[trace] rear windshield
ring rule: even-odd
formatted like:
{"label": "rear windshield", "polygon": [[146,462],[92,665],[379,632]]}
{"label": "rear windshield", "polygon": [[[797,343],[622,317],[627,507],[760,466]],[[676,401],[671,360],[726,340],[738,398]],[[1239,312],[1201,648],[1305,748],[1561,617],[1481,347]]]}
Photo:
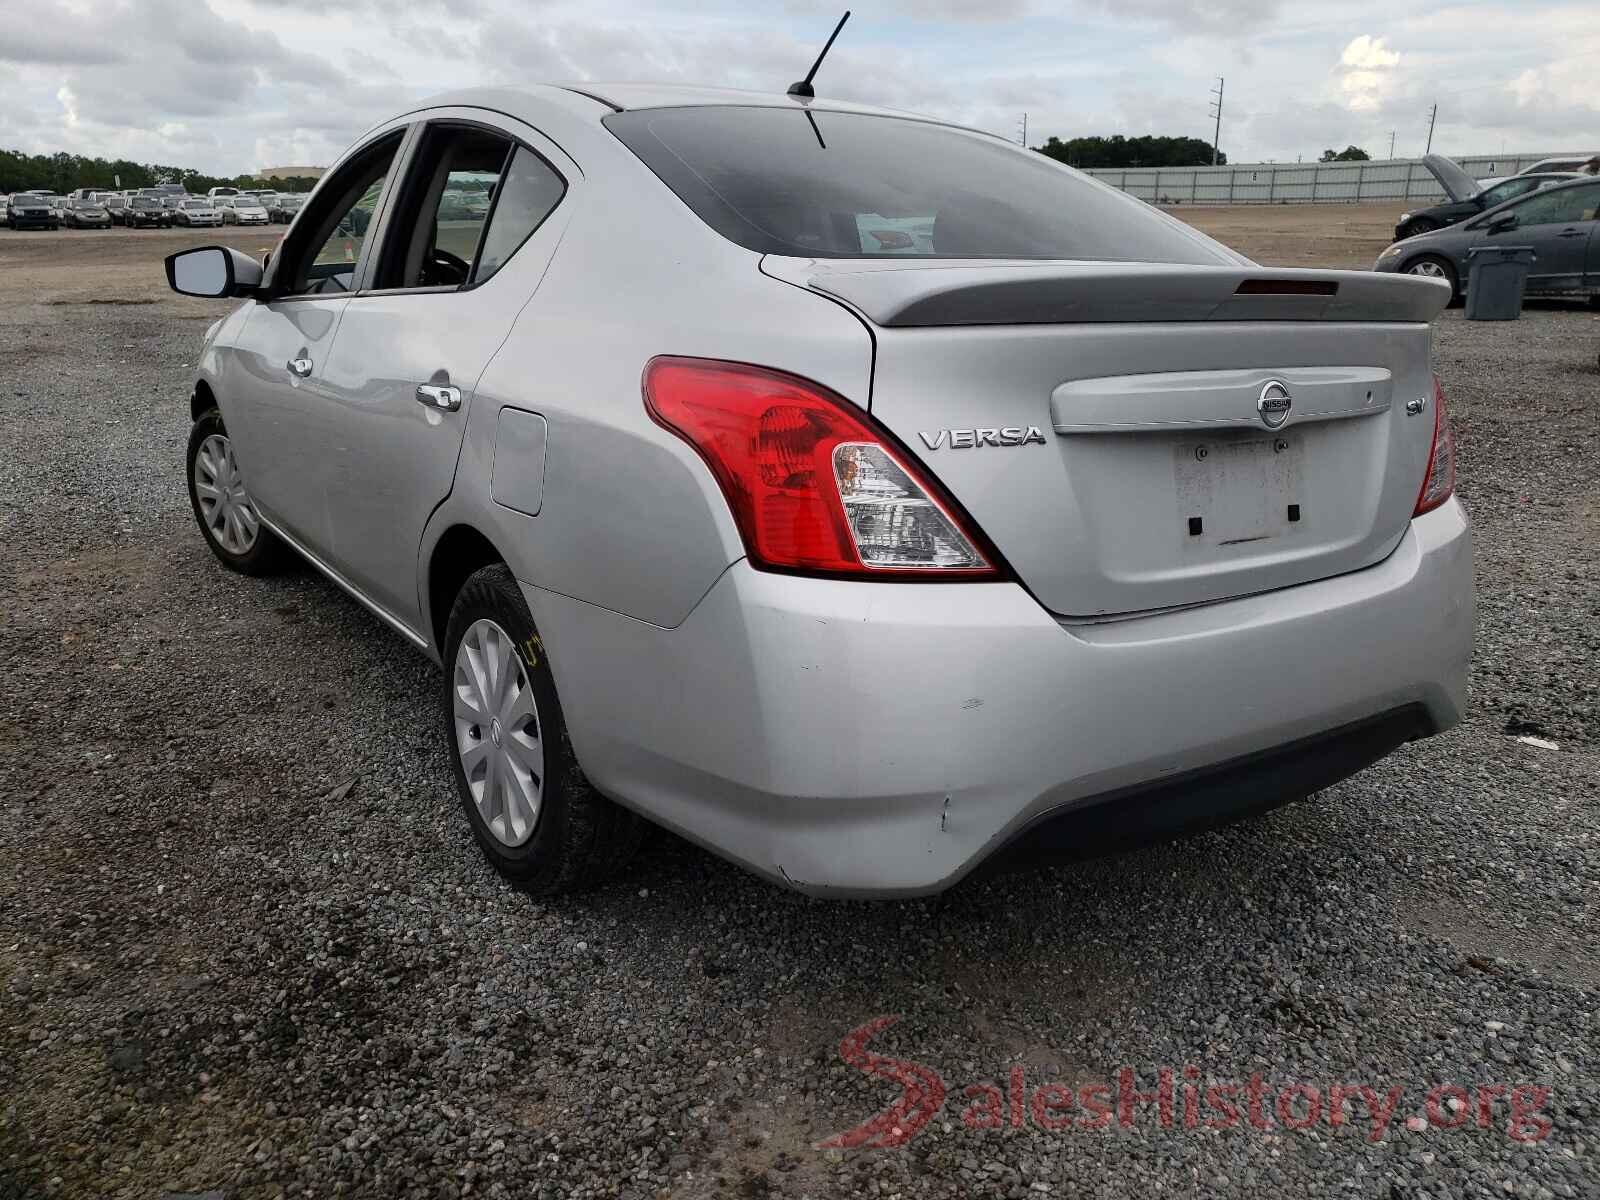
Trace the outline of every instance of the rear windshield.
{"label": "rear windshield", "polygon": [[1221,249],[1135,201],[1070,172],[1042,155],[1029,153],[989,136],[914,120],[863,114],[760,107],[712,106],[628,111],[609,115],[603,122],[707,224],[740,246],[763,253],[828,258],[932,257],[1112,260],[1210,265],[1233,262]]}

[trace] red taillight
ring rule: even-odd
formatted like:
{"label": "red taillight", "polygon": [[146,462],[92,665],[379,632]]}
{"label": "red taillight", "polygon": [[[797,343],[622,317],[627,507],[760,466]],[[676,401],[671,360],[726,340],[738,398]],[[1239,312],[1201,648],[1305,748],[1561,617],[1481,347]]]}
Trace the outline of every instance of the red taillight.
{"label": "red taillight", "polygon": [[1455,448],[1444,395],[1439,379],[1434,377],[1434,429],[1427,470],[1414,511],[1413,516],[1419,516],[1441,505],[1452,495],[1455,481]]}
{"label": "red taillight", "polygon": [[954,505],[864,413],[819,385],[775,370],[714,360],[662,357],[648,363],[644,377],[644,403],[653,418],[694,447],[710,467],[728,501],[752,563],[770,570],[880,578],[998,578],[997,557]]}

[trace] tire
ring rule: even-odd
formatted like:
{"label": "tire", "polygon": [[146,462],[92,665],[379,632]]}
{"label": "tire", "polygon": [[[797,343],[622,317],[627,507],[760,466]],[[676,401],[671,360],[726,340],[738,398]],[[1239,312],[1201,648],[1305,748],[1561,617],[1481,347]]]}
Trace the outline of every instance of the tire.
{"label": "tire", "polygon": [[1403,233],[1403,237],[1407,238],[1434,231],[1442,227],[1439,222],[1426,218],[1419,218],[1407,224]]}
{"label": "tire", "polygon": [[[229,569],[244,575],[261,576],[280,572],[293,562],[291,551],[259,520],[240,481],[235,489],[226,485],[238,477],[220,410],[213,407],[202,414],[192,427],[185,460],[187,483],[193,513],[208,546],[220,562]],[[229,494],[229,501],[208,511],[197,474],[211,477],[213,490],[220,483]],[[215,438],[227,452],[225,474],[219,480],[215,470],[208,472],[201,461],[203,447],[210,463],[219,463]],[[253,521],[254,529],[247,541],[239,531],[247,531]],[[249,518],[239,515],[241,497]]]}
{"label": "tire", "polygon": [[1457,269],[1449,260],[1439,256],[1430,254],[1420,256],[1406,263],[1401,273],[1444,279],[1450,285],[1452,292],[1452,304],[1460,303],[1463,299]]}
{"label": "tire", "polygon": [[[477,842],[492,866],[518,889],[533,895],[550,896],[597,886],[621,871],[632,857],[646,829],[641,818],[600,795],[587,780],[574,754],[546,653],[518,585],[508,568],[498,563],[475,572],[463,585],[452,606],[444,648],[444,728],[458,796]],[[473,657],[509,667],[519,696],[503,704],[483,704],[478,693],[502,694],[498,679],[490,679],[487,689],[475,681],[489,674],[472,669]],[[534,809],[522,775],[541,769]],[[491,790],[490,770],[501,772],[516,764],[503,789]],[[478,720],[487,708],[500,708],[487,734]],[[469,784],[467,758],[478,751],[471,768],[477,796]],[[520,802],[505,803],[508,792]]]}

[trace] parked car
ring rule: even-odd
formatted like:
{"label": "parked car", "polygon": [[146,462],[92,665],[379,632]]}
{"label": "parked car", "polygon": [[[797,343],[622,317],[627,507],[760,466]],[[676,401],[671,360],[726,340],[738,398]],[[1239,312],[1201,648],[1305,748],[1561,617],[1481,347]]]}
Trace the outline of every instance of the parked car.
{"label": "parked car", "polygon": [[[204,338],[193,379],[187,473],[194,514],[212,553],[231,570],[263,574],[297,551],[442,667],[438,731],[466,817],[491,864],[535,893],[586,885],[622,868],[648,817],[786,886],[824,895],[934,893],[984,864],[1055,857],[1257,811],[1324,788],[1398,747],[1461,721],[1474,617],[1470,533],[1455,498],[1451,427],[1431,364],[1431,322],[1449,298],[1436,282],[1355,272],[1263,268],[1139,201],[996,137],[887,110],[725,90],[584,83],[583,89],[458,91],[379,124],[334,166],[267,264],[215,245],[168,257],[168,281],[179,292],[244,300]],[[447,247],[432,199],[452,172],[493,177],[497,200],[489,221]],[[889,217],[928,226],[932,235],[885,251],[871,232]]]}
{"label": "parked car", "polygon": [[207,198],[214,200],[221,197],[230,197],[235,196],[239,193],[239,189],[233,187],[223,186],[208,188]]}
{"label": "parked car", "polygon": [[237,196],[228,198],[219,198],[220,211],[225,224],[249,225],[253,224],[268,225],[268,212],[254,197],[244,196]]}
{"label": "parked car", "polygon": [[1600,294],[1600,237],[1595,215],[1600,206],[1600,179],[1583,176],[1511,200],[1460,224],[1395,242],[1380,255],[1373,269],[1438,278],[1448,283],[1456,300],[1465,296],[1469,272],[1469,251],[1475,247],[1510,244],[1532,246],[1536,256],[1526,283],[1527,294]]}
{"label": "parked car", "polygon": [[13,230],[28,228],[59,228],[60,222],[53,209],[48,196],[31,193],[15,193],[8,199],[6,210],[7,226]]}
{"label": "parked car", "polygon": [[64,223],[73,228],[110,228],[112,222],[105,206],[91,200],[83,199],[70,199],[64,209]]}
{"label": "parked car", "polygon": [[114,193],[104,197],[101,202],[113,224],[126,224],[130,200],[128,196],[122,193]]}
{"label": "parked car", "polygon": [[291,194],[289,195],[279,194],[273,206],[269,208],[269,220],[274,223],[290,224],[301,207],[304,201],[304,196]]}
{"label": "parked car", "polygon": [[1483,188],[1450,159],[1435,155],[1423,160],[1449,196],[1446,202],[1402,214],[1395,228],[1395,239],[1399,240],[1454,224],[1514,198],[1550,185],[1579,177],[1573,173],[1535,173],[1516,176]]}
{"label": "parked car", "polygon": [[125,220],[130,228],[151,227],[159,228],[174,226],[176,209],[166,204],[162,196],[141,194],[131,199],[128,203]]}
{"label": "parked car", "polygon": [[1600,156],[1592,154],[1588,155],[1562,155],[1539,160],[1511,176],[1496,176],[1482,180],[1480,186],[1488,187],[1518,175],[1552,173],[1584,173]]}
{"label": "parked car", "polygon": [[221,211],[211,200],[199,198],[187,198],[178,202],[174,207],[175,224],[191,227],[202,226],[220,226],[223,222]]}

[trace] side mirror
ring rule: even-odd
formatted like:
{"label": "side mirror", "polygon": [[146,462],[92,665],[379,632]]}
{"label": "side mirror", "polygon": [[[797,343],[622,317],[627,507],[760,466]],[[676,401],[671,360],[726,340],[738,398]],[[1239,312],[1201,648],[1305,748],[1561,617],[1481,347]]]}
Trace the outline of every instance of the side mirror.
{"label": "side mirror", "polygon": [[1515,213],[1504,213],[1491,220],[1487,226],[1487,230],[1491,235],[1515,228],[1518,222]]}
{"label": "side mirror", "polygon": [[205,297],[246,297],[252,295],[261,283],[263,268],[261,263],[231,247],[214,246],[179,252],[165,258],[165,268],[170,288],[181,294]]}

